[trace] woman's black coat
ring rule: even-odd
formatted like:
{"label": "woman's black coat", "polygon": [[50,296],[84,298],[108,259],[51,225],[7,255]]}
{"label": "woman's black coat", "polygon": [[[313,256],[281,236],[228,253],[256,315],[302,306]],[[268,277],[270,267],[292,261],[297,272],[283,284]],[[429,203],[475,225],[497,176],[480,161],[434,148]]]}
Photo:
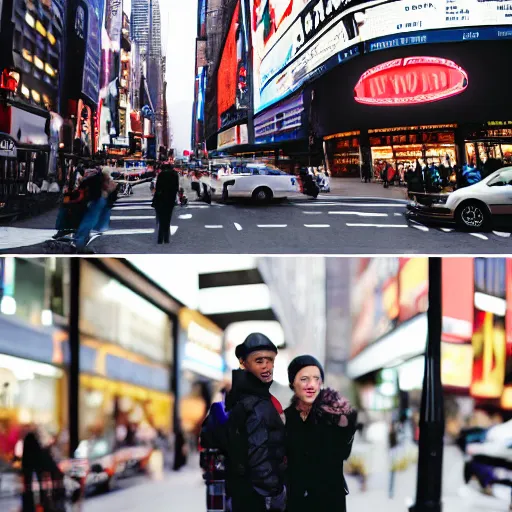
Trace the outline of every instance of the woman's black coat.
{"label": "woman's black coat", "polygon": [[343,462],[349,457],[356,428],[357,413],[336,391],[323,389],[315,402],[307,419],[303,422],[294,400],[290,407],[285,410],[286,420],[286,441],[288,468],[287,480],[288,490],[288,512],[345,512],[348,489],[343,473]]}

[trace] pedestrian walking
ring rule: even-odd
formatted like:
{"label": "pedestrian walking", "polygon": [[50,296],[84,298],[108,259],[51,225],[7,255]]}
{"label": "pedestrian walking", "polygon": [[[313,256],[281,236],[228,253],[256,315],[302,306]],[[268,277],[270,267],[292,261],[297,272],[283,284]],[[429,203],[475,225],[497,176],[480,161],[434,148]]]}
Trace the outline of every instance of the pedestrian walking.
{"label": "pedestrian walking", "polygon": [[231,391],[227,394],[225,408],[228,417],[227,422],[215,421],[213,409],[204,424],[201,439],[202,448],[223,450],[226,458],[226,491],[231,501],[232,512],[260,512],[269,511],[282,512],[286,510],[285,465],[285,431],[283,410],[277,399],[269,393],[273,380],[274,362],[278,352],[277,348],[265,335],[258,333],[251,333],[242,344],[237,346],[235,354],[241,364],[241,369],[233,371]]}
{"label": "pedestrian walking", "polygon": [[288,466],[287,479],[288,487],[288,512],[345,512],[348,490],[343,471],[343,463],[350,455],[357,426],[357,413],[346,399],[332,389],[323,389],[324,371],[317,359],[308,354],[294,359],[288,367],[289,384],[294,393],[291,404],[285,411],[286,419],[286,450]]}
{"label": "pedestrian walking", "polygon": [[162,171],[158,176],[155,188],[155,192],[152,205],[156,212],[158,225],[158,244],[166,244],[170,243],[170,230],[172,215],[176,201],[176,197],[179,190],[179,177],[177,172],[168,164],[162,165]]}

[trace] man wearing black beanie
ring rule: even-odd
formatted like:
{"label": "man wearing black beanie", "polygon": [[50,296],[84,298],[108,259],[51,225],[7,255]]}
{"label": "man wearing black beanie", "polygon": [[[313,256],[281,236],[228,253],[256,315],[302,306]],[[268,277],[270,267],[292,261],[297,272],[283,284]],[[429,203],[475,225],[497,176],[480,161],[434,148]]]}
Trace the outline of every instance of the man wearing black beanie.
{"label": "man wearing black beanie", "polygon": [[269,390],[273,380],[274,363],[278,350],[268,337],[260,333],[249,334],[244,343],[236,347],[235,353],[241,365],[241,369],[233,371],[233,387],[226,399],[226,409],[229,413],[228,426],[228,451],[226,459],[226,479],[227,491],[232,500],[232,512],[252,512],[275,511],[283,512],[286,508],[286,490],[284,484],[286,466],[285,461],[285,431],[283,410],[277,399],[271,395]]}

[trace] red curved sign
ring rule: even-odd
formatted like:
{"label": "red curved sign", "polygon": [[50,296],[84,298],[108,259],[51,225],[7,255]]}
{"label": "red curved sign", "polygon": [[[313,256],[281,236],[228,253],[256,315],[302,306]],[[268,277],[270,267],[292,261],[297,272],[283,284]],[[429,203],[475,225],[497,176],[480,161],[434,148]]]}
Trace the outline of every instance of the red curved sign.
{"label": "red curved sign", "polygon": [[410,57],[408,58],[392,60],[370,69],[363,74],[354,88],[355,100],[363,104],[379,106],[396,106],[427,103],[441,100],[461,93],[468,87],[468,76],[465,70],[450,60],[434,57]]}

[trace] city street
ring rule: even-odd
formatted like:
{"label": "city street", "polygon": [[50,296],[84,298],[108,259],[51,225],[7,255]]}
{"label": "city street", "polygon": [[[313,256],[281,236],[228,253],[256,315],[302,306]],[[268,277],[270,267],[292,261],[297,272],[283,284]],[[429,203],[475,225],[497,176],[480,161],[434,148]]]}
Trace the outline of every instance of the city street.
{"label": "city street", "polygon": [[[128,512],[140,510],[141,506],[153,512],[202,512],[206,511],[205,500],[205,487],[194,458],[188,467],[178,473],[167,473],[162,481],[150,482],[142,479],[128,487],[107,495],[101,495],[89,498],[86,503],[84,512],[116,512],[122,510]],[[444,508],[445,512],[497,512],[508,511],[508,504],[506,500],[482,495],[471,487],[462,484],[462,460],[456,448],[448,446],[445,450],[444,478],[443,482]],[[355,479],[347,477],[350,492],[347,503],[348,511],[366,511],[385,506],[386,512],[406,512],[409,498],[413,497],[416,483],[415,465],[396,476],[396,492],[394,500],[387,497],[387,474],[379,473],[369,479],[367,492],[361,492]]]}
{"label": "city street", "polygon": [[[451,227],[429,226],[407,221],[405,217],[406,204],[403,190],[394,190],[385,197],[371,197],[372,192],[382,193],[382,186],[351,183],[348,189],[320,195],[316,201],[301,197],[266,206],[258,206],[246,201],[229,204],[207,204],[194,200],[191,193],[189,206],[175,208],[171,229],[172,235],[171,245],[157,245],[154,233],[155,216],[148,183],[134,187],[134,195],[128,198],[120,198],[113,209],[110,232],[93,242],[92,248],[96,254],[191,253],[310,254],[502,254],[510,252],[512,239],[510,232],[471,233],[459,232]],[[45,214],[0,227],[0,253],[38,254],[47,252],[44,242],[53,236],[57,209]]]}

